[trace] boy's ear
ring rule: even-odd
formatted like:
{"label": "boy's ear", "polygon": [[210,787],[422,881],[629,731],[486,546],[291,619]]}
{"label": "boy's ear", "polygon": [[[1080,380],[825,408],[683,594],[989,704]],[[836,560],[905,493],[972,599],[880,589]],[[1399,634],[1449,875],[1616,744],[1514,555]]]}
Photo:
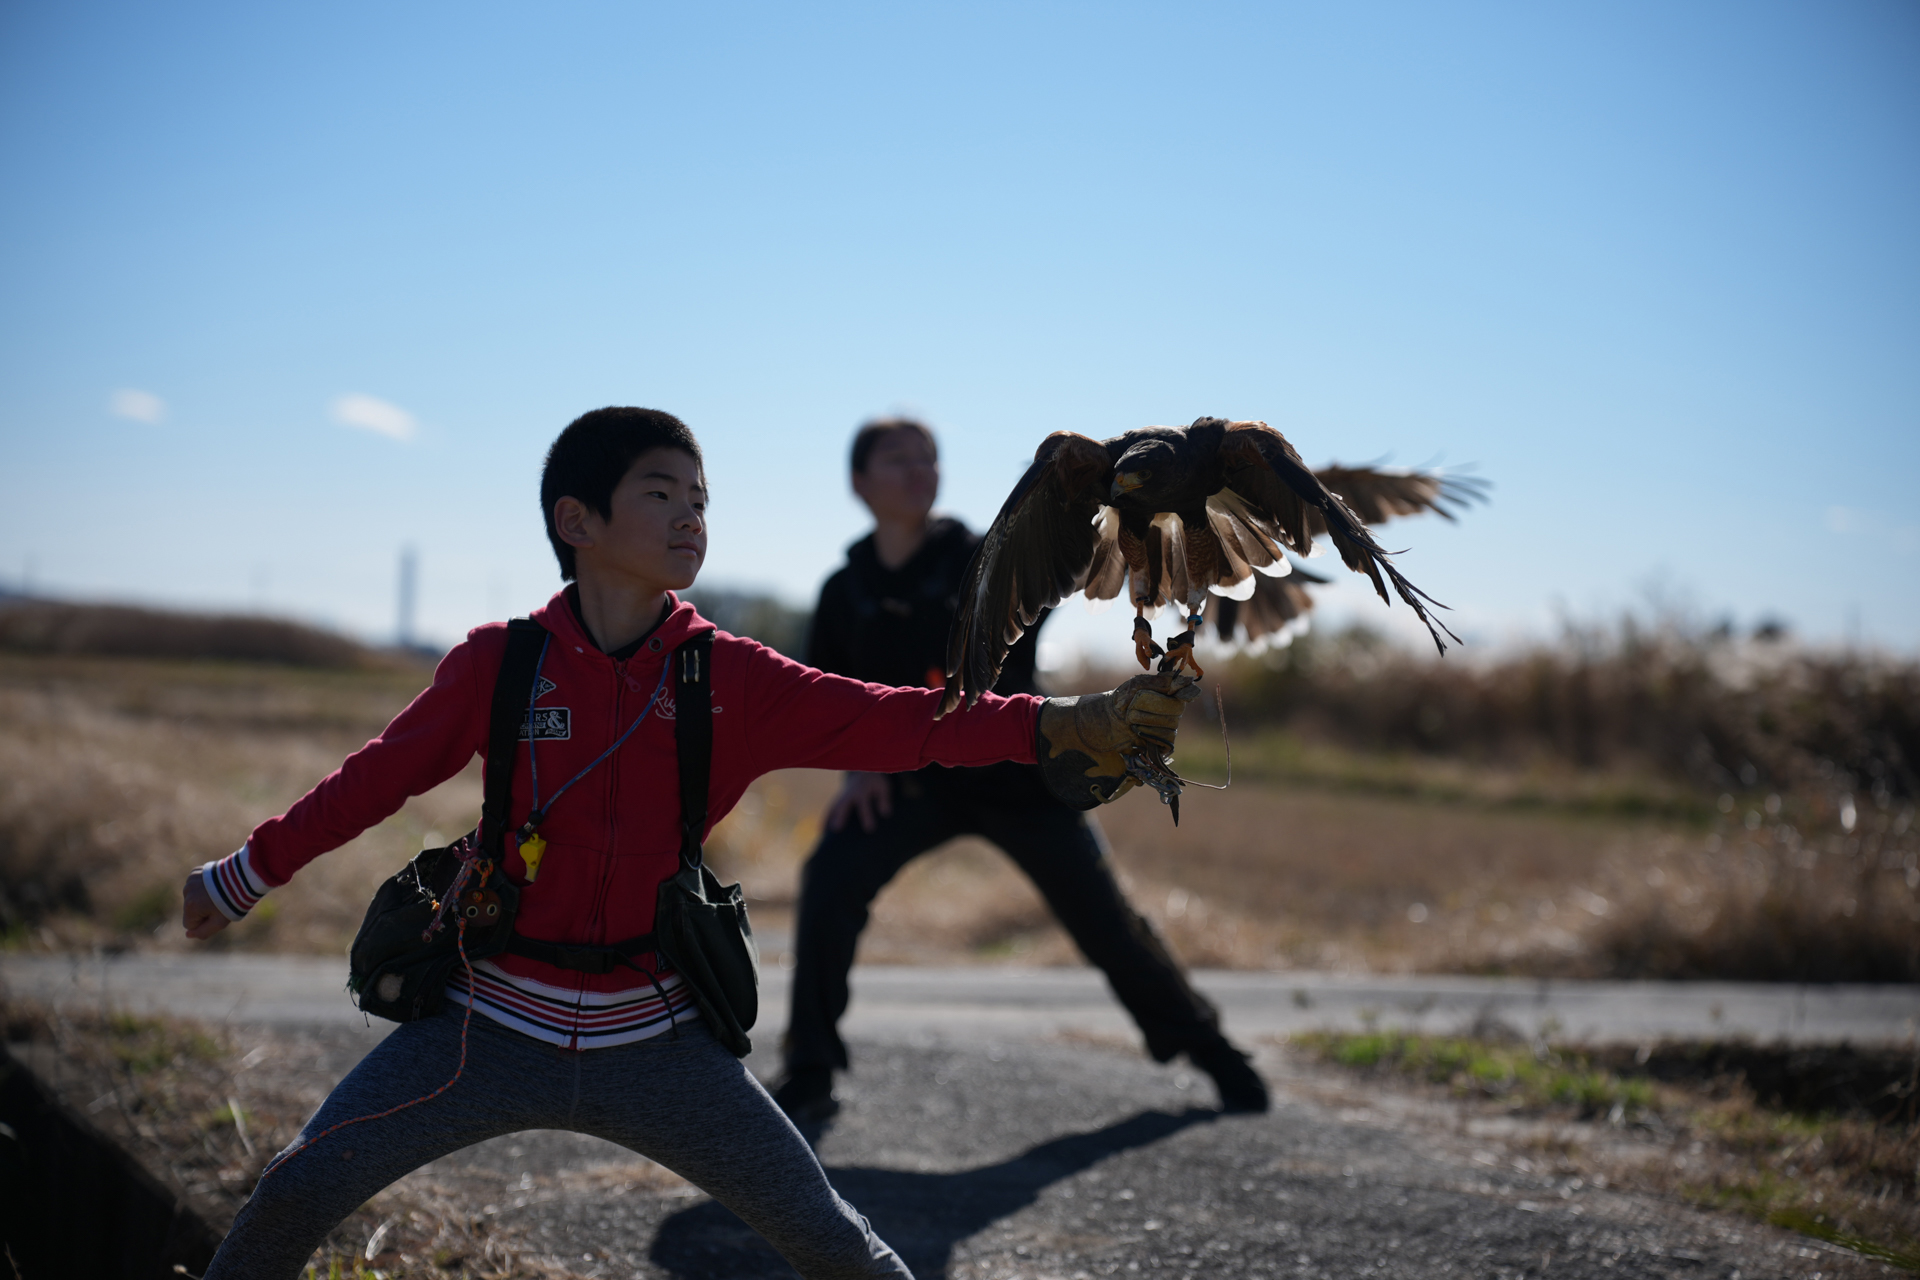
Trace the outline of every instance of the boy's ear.
{"label": "boy's ear", "polygon": [[596,526],[604,522],[579,499],[564,495],[555,502],[554,522],[557,535],[562,542],[577,549],[596,546],[595,533]]}

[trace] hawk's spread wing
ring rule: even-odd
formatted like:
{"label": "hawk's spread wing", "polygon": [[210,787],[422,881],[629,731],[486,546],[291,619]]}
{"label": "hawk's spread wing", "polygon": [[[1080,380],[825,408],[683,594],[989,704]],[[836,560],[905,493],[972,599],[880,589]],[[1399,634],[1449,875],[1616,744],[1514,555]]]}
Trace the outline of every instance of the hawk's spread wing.
{"label": "hawk's spread wing", "polygon": [[[1339,496],[1356,515],[1368,525],[1377,525],[1393,518],[1432,512],[1452,521],[1458,509],[1486,499],[1487,482],[1476,477],[1407,470],[1331,465],[1317,469],[1315,475],[1329,491]],[[1328,532],[1317,511],[1309,518],[1315,533]]]}
{"label": "hawk's spread wing", "polygon": [[[1407,470],[1331,465],[1316,469],[1314,475],[1370,527],[1398,517],[1431,512],[1452,520],[1459,509],[1485,499],[1489,483],[1476,477]],[[1205,616],[1220,643],[1229,645],[1239,639],[1255,647],[1287,641],[1289,630],[1302,626],[1315,601],[1307,584],[1323,585],[1331,581],[1295,565],[1288,577],[1253,576],[1243,585],[1244,599],[1217,593],[1207,603]],[[1318,508],[1309,508],[1309,528],[1316,534],[1326,534],[1326,525]]]}
{"label": "hawk's spread wing", "polygon": [[982,539],[968,567],[948,647],[945,693],[940,710],[941,716],[965,700],[970,704],[995,684],[1009,648],[1043,612],[1086,584],[1090,569],[1109,574],[1110,565],[1094,566],[1096,548],[1111,552],[1111,530],[1102,545],[1102,510],[1112,483],[1112,464],[1105,444],[1072,432],[1056,432],[1046,439]]}
{"label": "hawk's spread wing", "polygon": [[1314,526],[1323,527],[1349,569],[1367,574],[1383,601],[1390,603],[1387,582],[1427,626],[1442,654],[1446,650],[1442,634],[1459,642],[1428,610],[1439,604],[1408,581],[1369,532],[1359,515],[1306,467],[1295,450],[1280,433],[1259,422],[1229,423],[1222,437],[1219,449],[1225,491],[1237,496],[1252,518],[1264,522],[1266,531],[1302,555],[1311,549]]}
{"label": "hawk's spread wing", "polygon": [[1330,580],[1294,565],[1288,576],[1278,577],[1257,574],[1248,580],[1252,589],[1244,600],[1218,594],[1210,595],[1205,608],[1204,620],[1211,624],[1220,643],[1234,643],[1237,628],[1247,642],[1260,649],[1264,643],[1285,643],[1289,625],[1302,618],[1313,608],[1314,602],[1306,584],[1324,585]]}

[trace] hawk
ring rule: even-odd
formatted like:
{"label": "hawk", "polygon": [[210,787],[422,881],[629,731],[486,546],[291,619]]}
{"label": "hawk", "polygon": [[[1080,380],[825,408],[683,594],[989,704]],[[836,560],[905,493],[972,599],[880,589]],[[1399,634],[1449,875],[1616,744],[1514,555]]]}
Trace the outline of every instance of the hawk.
{"label": "hawk", "polygon": [[1389,605],[1388,585],[1425,624],[1442,654],[1453,635],[1429,610],[1441,606],[1403,576],[1366,526],[1397,516],[1432,510],[1452,519],[1453,508],[1481,498],[1483,486],[1472,479],[1362,468],[1308,469],[1285,437],[1264,423],[1203,417],[1187,427],[1147,427],[1103,441],[1065,431],[1048,436],[982,539],[967,569],[949,644],[942,714],[992,688],[1009,647],[1047,610],[1078,590],[1092,600],[1114,599],[1124,587],[1134,605],[1135,653],[1144,667],[1161,653],[1145,614],[1171,601],[1184,610],[1189,629],[1169,641],[1166,658],[1200,671],[1191,649],[1209,595],[1220,597],[1213,619],[1225,639],[1237,623],[1270,631],[1299,613],[1305,603],[1275,581],[1293,572],[1284,552],[1310,554],[1316,534],[1328,537],[1349,569],[1365,574]]}

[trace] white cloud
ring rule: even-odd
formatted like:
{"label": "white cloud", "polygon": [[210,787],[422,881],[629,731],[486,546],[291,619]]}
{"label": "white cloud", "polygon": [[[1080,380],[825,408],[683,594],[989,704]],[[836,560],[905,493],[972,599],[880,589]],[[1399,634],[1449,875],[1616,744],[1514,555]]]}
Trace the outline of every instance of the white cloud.
{"label": "white cloud", "polygon": [[147,391],[135,389],[119,389],[110,396],[109,409],[115,416],[155,425],[162,421],[166,414],[166,405],[158,395]]}
{"label": "white cloud", "polygon": [[355,393],[341,396],[332,403],[332,414],[336,421],[342,424],[378,433],[399,441],[411,440],[415,432],[416,422],[413,415],[395,405],[375,397]]}

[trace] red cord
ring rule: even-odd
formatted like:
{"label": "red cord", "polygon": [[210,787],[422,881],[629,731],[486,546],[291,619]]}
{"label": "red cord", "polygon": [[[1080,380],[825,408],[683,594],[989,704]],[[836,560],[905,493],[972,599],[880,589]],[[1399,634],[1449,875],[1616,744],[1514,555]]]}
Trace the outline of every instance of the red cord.
{"label": "red cord", "polygon": [[291,1158],[337,1130],[356,1124],[386,1117],[408,1108],[431,1100],[451,1088],[459,1079],[464,1071],[468,1044],[468,1027],[471,1018],[474,988],[473,970],[464,948],[464,919],[456,916],[456,945],[467,979],[469,997],[462,1023],[460,1061],[455,1073],[447,1082],[428,1094],[377,1113],[343,1121],[312,1137],[278,1158],[264,1169],[255,1185],[255,1190]]}

